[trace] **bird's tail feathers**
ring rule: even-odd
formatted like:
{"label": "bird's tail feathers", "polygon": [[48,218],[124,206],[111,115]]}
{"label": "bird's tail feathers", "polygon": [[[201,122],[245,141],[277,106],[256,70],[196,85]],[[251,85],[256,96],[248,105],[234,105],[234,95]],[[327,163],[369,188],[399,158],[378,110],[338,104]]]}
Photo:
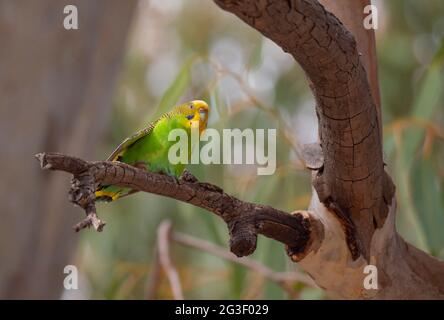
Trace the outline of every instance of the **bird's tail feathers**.
{"label": "bird's tail feathers", "polygon": [[95,191],[95,195],[96,201],[101,202],[111,202],[117,200],[120,196],[120,192],[111,191],[107,191],[106,188],[107,187],[100,187]]}

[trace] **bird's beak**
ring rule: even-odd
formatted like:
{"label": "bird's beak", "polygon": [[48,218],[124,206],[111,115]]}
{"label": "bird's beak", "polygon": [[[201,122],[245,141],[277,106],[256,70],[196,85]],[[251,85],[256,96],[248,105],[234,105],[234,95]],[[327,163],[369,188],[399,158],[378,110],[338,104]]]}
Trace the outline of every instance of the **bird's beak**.
{"label": "bird's beak", "polygon": [[199,111],[199,115],[200,119],[206,121],[207,119],[208,111],[206,109],[200,108]]}
{"label": "bird's beak", "polygon": [[196,108],[197,109],[203,109],[208,110],[209,108],[208,104],[205,101],[201,100],[195,100],[191,102],[193,103],[193,104]]}

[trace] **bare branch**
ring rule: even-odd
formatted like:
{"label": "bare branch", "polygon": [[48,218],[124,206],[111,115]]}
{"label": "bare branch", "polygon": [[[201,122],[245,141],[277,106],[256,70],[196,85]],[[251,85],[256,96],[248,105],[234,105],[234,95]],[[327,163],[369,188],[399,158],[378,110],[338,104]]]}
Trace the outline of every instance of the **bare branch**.
{"label": "bare branch", "polygon": [[85,208],[86,216],[87,217],[78,223],[73,227],[76,232],[78,232],[82,229],[92,226],[96,231],[101,232],[106,224],[105,222],[100,219],[99,218],[96,212],[96,210],[95,206],[91,205],[90,205]]}
{"label": "bare branch", "polygon": [[160,282],[160,274],[161,268],[159,258],[159,254],[158,245],[156,241],[156,245],[154,249],[154,253],[152,263],[151,262],[152,267],[150,271],[149,276],[147,281],[147,285],[145,295],[145,299],[150,300],[154,300],[156,297]]}
{"label": "bare branch", "polygon": [[369,250],[371,239],[376,227],[381,227],[388,212],[388,202],[384,197],[384,174],[382,155],[382,147],[377,112],[365,70],[360,57],[354,37],[334,15],[329,12],[316,0],[294,0],[288,1],[270,0],[261,2],[229,0],[214,0],[223,9],[232,13],[273,41],[296,59],[307,75],[317,104],[316,109],[319,122],[319,134],[324,161],[322,169],[316,171],[314,185],[321,202],[327,206],[334,204],[343,217],[340,221],[346,231],[349,248],[355,261],[361,254],[369,260]]}
{"label": "bare branch", "polygon": [[163,221],[158,228],[157,232],[158,234],[157,240],[159,256],[159,260],[161,265],[165,271],[169,281],[172,290],[173,296],[175,300],[183,300],[184,298],[179,276],[177,271],[172,262],[170,256],[169,245],[172,225],[170,221]]}
{"label": "bare branch", "polygon": [[250,255],[256,248],[257,235],[261,234],[286,244],[288,253],[294,261],[301,259],[312,250],[316,249],[323,238],[323,225],[307,211],[297,211],[291,214],[285,212],[266,205],[256,204],[242,201],[225,193],[222,189],[212,184],[199,182],[194,176],[187,172],[178,180],[170,176],[149,172],[123,163],[106,161],[94,162],[87,162],[78,158],[55,153],[43,153],[36,155],[43,169],[58,170],[68,172],[74,175],[70,192],[70,201],[82,207],[87,213],[86,221],[79,223],[77,227],[84,227],[90,225],[96,217],[94,204],[95,198],[94,191],[97,183],[112,184],[169,197],[203,208],[217,215],[223,219],[229,228],[231,251],[238,256]]}
{"label": "bare branch", "polygon": [[243,266],[251,270],[260,274],[266,278],[280,285],[288,287],[288,285],[296,282],[300,282],[310,286],[315,286],[314,281],[309,277],[296,271],[286,272],[275,272],[264,265],[248,257],[239,258],[235,256],[221,247],[207,241],[193,237],[192,236],[177,232],[172,232],[171,239],[177,243],[203,251]]}

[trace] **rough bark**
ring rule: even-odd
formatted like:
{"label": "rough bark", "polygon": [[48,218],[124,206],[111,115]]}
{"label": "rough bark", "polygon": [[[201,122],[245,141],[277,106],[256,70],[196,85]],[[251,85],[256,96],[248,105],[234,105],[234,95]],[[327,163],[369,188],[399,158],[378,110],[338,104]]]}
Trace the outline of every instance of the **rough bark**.
{"label": "rough bark", "polygon": [[353,37],[336,17],[327,11],[317,1],[263,1],[257,4],[246,1],[215,1],[223,8],[234,13],[246,22],[282,47],[287,52],[293,55],[307,74],[317,103],[316,110],[319,121],[319,133],[325,165],[316,173],[315,186],[321,201],[337,204],[343,216],[350,217],[350,224],[356,225],[357,235],[350,229],[350,238],[355,237],[358,248],[368,258],[370,241],[376,225],[381,225],[388,208],[383,197],[383,168],[381,140],[376,109],[372,99],[366,73],[360,60],[355,41]]}
{"label": "rough bark", "polygon": [[[316,109],[318,117],[321,155],[311,155],[308,164],[316,163],[313,159],[323,159],[323,165],[313,169],[313,196],[310,210],[323,224],[325,237],[319,250],[310,253],[300,263],[319,285],[334,296],[345,298],[444,298],[444,263],[409,245],[397,233],[394,225],[396,205],[393,183],[383,167],[380,121],[378,114],[379,95],[375,83],[371,88],[368,81],[375,82],[376,75],[372,69],[376,64],[376,56],[362,60],[354,37],[336,17],[315,0],[267,1],[256,2],[252,1],[214,0],[221,8],[235,14],[245,22],[275,42],[294,57],[304,70],[309,80],[317,104]],[[367,290],[363,288],[364,268],[369,263],[377,265],[379,278],[378,290]],[[345,6],[340,7],[329,2],[331,10],[341,9],[343,18]],[[355,34],[362,38],[365,32],[360,32],[353,23]],[[364,5],[364,0],[351,6],[352,10]],[[371,74],[368,79],[365,64]],[[373,100],[372,89],[377,97]]]}
{"label": "rough bark", "polygon": [[[73,153],[83,157],[92,157],[107,118],[112,90],[123,54],[124,42],[136,1],[113,0],[109,1],[84,0],[62,1],[58,0],[18,1],[0,1],[0,38],[2,43],[0,53],[0,144],[2,148],[0,160],[0,201],[2,205],[0,212],[0,298],[59,298],[63,288],[63,269],[70,261],[77,239],[69,229],[77,211],[66,201],[66,177],[43,175],[34,161],[29,161],[30,157],[40,150],[55,150]],[[63,28],[63,7],[69,4],[77,5],[79,12],[79,29],[68,31]]]}
{"label": "rough bark", "polygon": [[353,35],[357,44],[357,49],[360,54],[360,59],[363,66],[366,71],[372,94],[372,96],[376,105],[379,118],[380,121],[380,96],[378,76],[378,69],[376,49],[375,34],[374,29],[367,29],[363,27],[363,21],[367,14],[364,14],[364,9],[367,5],[371,5],[371,0],[343,0],[339,1],[331,0],[322,0],[318,1],[325,7],[325,9],[335,14],[335,15]]}
{"label": "rough bark", "polygon": [[75,231],[92,226],[98,231],[102,230],[105,224],[97,216],[94,203],[95,199],[94,192],[98,183],[116,185],[173,198],[205,209],[222,218],[228,226],[230,237],[230,250],[239,257],[248,255],[254,252],[256,248],[257,235],[261,234],[281,242],[287,245],[287,250],[294,260],[298,260],[317,247],[318,240],[323,237],[322,225],[307,212],[303,211],[296,211],[290,214],[266,205],[255,204],[243,201],[227,194],[220,188],[214,185],[207,183],[198,182],[196,178],[186,171],[179,180],[169,176],[150,172],[123,163],[106,161],[94,162],[87,162],[81,159],[59,154],[37,154],[42,169],[59,170],[73,174],[70,193],[70,201],[86,210],[86,218],[74,227]]}

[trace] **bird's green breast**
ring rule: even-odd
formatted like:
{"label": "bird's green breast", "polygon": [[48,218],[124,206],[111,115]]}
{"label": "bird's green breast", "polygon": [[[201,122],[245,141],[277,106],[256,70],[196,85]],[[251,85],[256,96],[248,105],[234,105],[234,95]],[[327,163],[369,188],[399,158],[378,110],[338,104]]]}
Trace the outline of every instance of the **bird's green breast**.
{"label": "bird's green breast", "polygon": [[156,172],[163,172],[175,176],[179,176],[185,168],[185,164],[180,164],[172,165],[168,159],[169,148],[176,142],[174,141],[168,141],[168,136],[171,130],[176,129],[185,129],[190,137],[190,131],[189,122],[183,115],[173,115],[171,116],[161,118],[155,125],[151,132],[137,141],[126,149],[121,156],[119,161],[134,165],[140,162],[145,162],[149,171]]}

